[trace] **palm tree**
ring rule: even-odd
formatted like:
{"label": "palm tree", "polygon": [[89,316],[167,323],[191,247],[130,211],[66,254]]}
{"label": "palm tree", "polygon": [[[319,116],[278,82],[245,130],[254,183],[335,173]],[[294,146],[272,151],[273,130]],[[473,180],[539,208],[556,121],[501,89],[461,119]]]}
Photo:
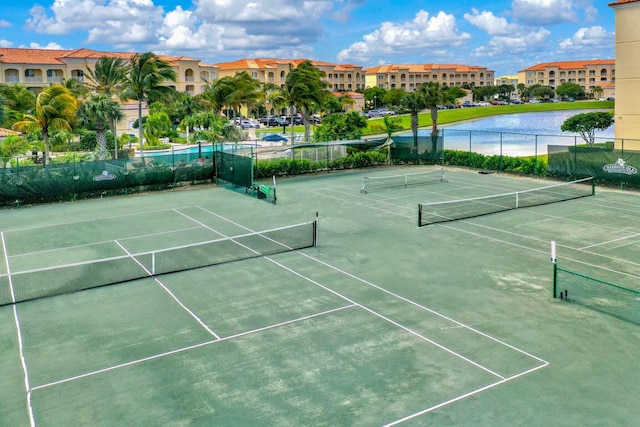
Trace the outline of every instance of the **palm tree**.
{"label": "palm tree", "polygon": [[176,73],[169,63],[161,59],[152,52],[148,52],[143,54],[135,54],[131,59],[131,63],[124,81],[124,89],[121,96],[123,100],[130,99],[134,99],[138,101],[138,126],[140,153],[142,157],[144,154],[142,112],[142,101],[148,101],[150,97],[170,97],[175,94],[175,90],[170,87],[161,85],[167,80],[175,82],[177,78]]}
{"label": "palm tree", "polygon": [[601,86],[596,86],[592,88],[592,92],[594,96],[594,98],[600,98],[604,92],[604,91]]}
{"label": "palm tree", "polygon": [[274,103],[288,106],[290,110],[292,133],[292,143],[293,139],[294,126],[293,119],[297,108],[301,111],[305,130],[305,139],[309,142],[310,134],[310,116],[314,108],[318,108],[322,105],[327,93],[326,84],[322,80],[326,73],[313,66],[310,61],[304,61],[294,68],[292,67],[286,78],[285,83],[278,93],[272,96]]}
{"label": "palm tree", "polygon": [[452,103],[454,101],[449,94],[447,88],[443,86],[438,82],[429,82],[420,86],[419,90],[422,94],[425,108],[429,108],[432,121],[432,136],[437,136],[438,134],[437,122],[438,118],[438,106]]}
{"label": "palm tree", "polygon": [[[120,103],[114,100],[108,94],[98,94],[93,96],[79,106],[78,113],[80,123],[94,128],[96,132],[96,139],[98,150],[99,159],[102,160],[106,158],[107,150],[107,129],[111,123],[124,119],[124,115]],[[117,154],[117,138],[114,134],[116,145],[115,150]]]}
{"label": "palm tree", "polygon": [[[124,88],[124,82],[128,69],[128,65],[124,60],[114,57],[103,56],[96,61],[93,69],[87,67],[87,73],[86,77],[89,82],[87,85],[97,94],[103,94],[115,99],[120,96]],[[116,145],[114,152],[114,158],[117,158],[118,153],[118,149],[117,145],[118,141],[116,129],[116,125],[117,121],[114,119],[109,123],[111,131],[114,136]]]}
{"label": "palm tree", "polygon": [[88,85],[97,93],[113,96],[119,96],[124,89],[124,84],[127,73],[128,67],[127,63],[122,59],[113,57],[103,56],[97,60],[93,69],[87,68],[87,74],[86,76],[89,81]]}
{"label": "palm tree", "polygon": [[71,125],[74,121],[77,108],[77,100],[69,90],[64,86],[57,84],[46,87],[43,91],[38,94],[34,113],[25,115],[21,121],[17,122],[13,125],[14,129],[25,132],[40,130],[42,135],[45,151],[44,159],[45,165],[49,165],[49,143],[48,139],[50,131],[62,129],[67,130],[71,130]]}
{"label": "palm tree", "polygon": [[411,127],[414,143],[414,150],[417,155],[418,142],[418,138],[419,114],[426,106],[424,95],[419,89],[418,91],[414,91],[407,94],[402,98],[401,105],[410,113]]}
{"label": "palm tree", "polygon": [[10,135],[0,140],[0,168],[4,169],[9,161],[15,156],[23,154],[37,147],[37,145],[30,143],[25,137],[18,135]]}

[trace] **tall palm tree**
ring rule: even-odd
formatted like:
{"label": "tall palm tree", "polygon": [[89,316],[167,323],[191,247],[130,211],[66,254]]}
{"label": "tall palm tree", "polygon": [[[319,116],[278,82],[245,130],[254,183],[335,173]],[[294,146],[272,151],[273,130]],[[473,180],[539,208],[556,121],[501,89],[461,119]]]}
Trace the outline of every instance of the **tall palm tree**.
{"label": "tall palm tree", "polygon": [[208,101],[209,101],[214,111],[219,115],[221,115],[223,110],[228,104],[230,102],[230,98],[235,89],[235,84],[232,76],[226,76],[211,82],[207,82],[202,97]]}
{"label": "tall palm tree", "polygon": [[438,106],[452,103],[454,101],[449,94],[447,87],[443,86],[438,82],[429,82],[420,86],[419,90],[423,97],[425,108],[429,108],[432,121],[432,136],[438,134],[437,122],[438,118]]}
{"label": "tall palm tree", "polygon": [[64,86],[58,84],[54,84],[45,88],[43,91],[38,94],[34,113],[25,115],[21,121],[14,123],[13,128],[25,132],[40,130],[42,135],[45,151],[44,159],[45,165],[49,165],[49,143],[48,139],[50,131],[63,129],[66,130],[71,130],[71,125],[75,119],[75,115],[78,105],[76,97]]}
{"label": "tall palm tree", "polygon": [[418,90],[406,94],[402,99],[401,104],[410,114],[411,128],[414,144],[414,150],[417,156],[418,140],[419,114],[427,106],[422,91]]}
{"label": "tall palm tree", "polygon": [[161,59],[151,52],[141,54],[135,54],[131,59],[131,63],[127,74],[124,81],[124,89],[121,96],[123,100],[130,99],[134,99],[138,101],[138,127],[140,150],[141,156],[144,156],[143,134],[142,111],[142,105],[143,101],[148,101],[150,97],[172,97],[175,93],[175,89],[162,85],[167,80],[175,82],[177,78],[176,73],[169,63]]}
{"label": "tall palm tree", "polygon": [[[106,158],[107,152],[107,130],[110,124],[121,120],[125,117],[119,102],[112,99],[109,95],[103,94],[98,94],[93,96],[81,104],[78,110],[78,115],[81,124],[95,129],[96,133],[96,139],[98,150],[99,159],[102,160]],[[117,137],[116,140],[116,147],[115,151],[117,152]]]}
{"label": "tall palm tree", "polygon": [[293,120],[297,108],[302,114],[305,130],[305,139],[308,141],[310,137],[310,117],[314,108],[318,108],[322,105],[327,93],[326,83],[321,80],[327,74],[312,65],[311,61],[303,61],[296,68],[291,67],[289,72],[286,77],[284,86],[274,95],[270,98],[277,104],[283,104],[289,107],[291,116],[292,140],[293,141],[294,125]]}
{"label": "tall palm tree", "polygon": [[255,106],[260,98],[260,82],[249,75],[246,71],[242,71],[233,76],[232,81],[234,89],[230,94],[227,100],[228,105],[235,110],[240,108],[242,105],[246,106],[249,112],[253,106]]}
{"label": "tall palm tree", "polygon": [[[109,96],[113,99],[117,99],[124,89],[124,83],[128,70],[128,65],[123,59],[114,57],[102,56],[96,62],[93,69],[87,67],[87,72],[86,76],[88,81],[87,85],[97,94],[103,94]],[[116,146],[114,152],[114,158],[117,158],[118,152],[118,141],[116,129],[117,121],[114,119],[109,123],[111,131],[115,138]]]}
{"label": "tall palm tree", "polygon": [[87,76],[88,84],[94,92],[114,96],[119,96],[124,89],[124,84],[128,68],[128,64],[122,59],[114,57],[103,56],[97,60],[93,69],[87,67]]}

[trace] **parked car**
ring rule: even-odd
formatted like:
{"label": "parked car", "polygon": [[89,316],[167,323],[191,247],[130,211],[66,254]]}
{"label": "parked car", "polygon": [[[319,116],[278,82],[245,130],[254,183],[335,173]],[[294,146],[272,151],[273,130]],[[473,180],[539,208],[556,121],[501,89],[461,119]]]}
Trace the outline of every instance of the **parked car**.
{"label": "parked car", "polygon": [[615,101],[615,97],[611,96],[611,97],[606,98],[607,101]]}
{"label": "parked car", "polygon": [[267,117],[261,117],[259,120],[260,123],[265,126],[273,127],[277,126],[281,126],[281,122],[279,118],[273,116],[269,116]]}
{"label": "parked car", "polygon": [[240,121],[240,126],[242,129],[259,128],[260,128],[260,125],[258,121],[254,119],[245,119]]}

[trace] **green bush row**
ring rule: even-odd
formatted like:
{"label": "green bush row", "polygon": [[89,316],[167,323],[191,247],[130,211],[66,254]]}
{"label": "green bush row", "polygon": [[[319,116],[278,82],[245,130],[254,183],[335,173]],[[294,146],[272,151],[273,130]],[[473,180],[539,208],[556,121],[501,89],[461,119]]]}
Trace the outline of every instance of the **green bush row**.
{"label": "green bush row", "polygon": [[376,151],[374,152],[355,152],[339,159],[314,161],[307,159],[284,159],[260,160],[254,163],[254,179],[265,179],[276,176],[294,175],[317,172],[325,170],[336,170],[360,168],[382,165],[387,163],[387,158],[386,153]]}
{"label": "green bush row", "polygon": [[512,157],[495,155],[487,156],[479,153],[460,151],[444,150],[444,163],[448,165],[468,167],[474,169],[482,169],[513,173],[526,174],[540,176],[544,176],[548,175],[546,162],[540,158],[524,157]]}

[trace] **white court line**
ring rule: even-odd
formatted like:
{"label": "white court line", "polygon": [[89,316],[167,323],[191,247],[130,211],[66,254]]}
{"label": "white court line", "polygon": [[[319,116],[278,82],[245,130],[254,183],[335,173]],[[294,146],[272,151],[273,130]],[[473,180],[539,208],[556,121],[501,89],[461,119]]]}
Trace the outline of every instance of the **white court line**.
{"label": "white court line", "polygon": [[383,427],[389,427],[394,426],[430,412],[461,400],[492,388],[533,372],[548,366],[546,362],[541,365],[520,373],[508,378],[503,379],[499,381],[465,394],[459,396],[410,415],[395,421],[383,425]]}
{"label": "white court line", "polygon": [[[483,336],[534,359],[544,363],[549,363],[542,359],[516,347],[499,340],[473,328],[410,300],[387,290],[383,288],[347,272],[329,264],[302,252],[298,252],[298,254],[312,260],[341,273],[395,297],[427,311]],[[322,285],[267,257],[264,257],[268,260],[297,275],[350,302],[357,304],[348,298]],[[251,229],[207,210],[208,209],[200,208],[250,232]],[[404,328],[404,326],[398,324],[376,312],[358,304],[359,306],[377,316],[389,321],[399,327]],[[408,329],[409,332],[414,333]]]}
{"label": "white court line", "polygon": [[2,246],[4,255],[7,274],[12,301],[14,321],[16,327],[19,350],[24,376],[25,387],[27,394],[27,406],[31,427],[35,426],[35,421],[31,403],[30,384],[24,352],[24,348],[20,323],[17,311],[17,307],[10,267],[4,232],[0,232],[0,238],[2,242]]}
{"label": "white court line", "polygon": [[352,278],[378,290],[410,304],[453,323],[459,326],[507,347],[534,359],[544,363],[549,363],[542,359],[525,351],[500,340],[476,329],[436,311],[415,302],[407,298],[401,296],[361,278],[354,275],[304,253],[299,254]]}
{"label": "white court line", "polygon": [[[30,256],[42,254],[44,253],[55,252],[62,250],[82,248],[98,245],[109,244],[113,243],[113,240],[106,240],[102,241],[95,242],[78,245],[67,246],[44,250],[25,253],[11,256],[13,258],[17,258],[25,256]],[[190,227],[186,228],[166,231],[148,234],[143,234],[127,237],[120,238],[119,241],[124,241],[155,236],[200,229],[202,227]]]}
{"label": "white court line", "polygon": [[611,243],[633,238],[640,236],[640,234],[635,234],[628,236],[626,236],[611,240],[597,243],[590,245],[584,246],[580,248],[577,248],[577,250],[583,250],[598,246],[605,245]]}
{"label": "white court line", "polygon": [[[312,279],[301,274],[269,257],[265,257],[263,258],[273,263],[299,277],[343,299],[348,302],[357,306],[368,312],[421,339],[428,342],[444,351],[449,353],[461,359],[474,366],[500,378],[504,378],[504,377],[454,351],[416,332],[409,328],[382,315],[367,307],[362,305],[343,295],[327,287]],[[218,215],[220,217],[232,223],[249,231],[252,231],[250,229]],[[237,242],[236,243],[258,254],[258,252]],[[208,210],[202,209],[208,212]]]}
{"label": "white court line", "polygon": [[319,283],[272,259],[265,257],[268,260],[295,275],[306,280],[315,285],[353,304],[375,316],[380,318],[393,325],[417,337],[466,362],[499,378],[503,379],[503,376],[452,350],[397,322],[337,292]]}
{"label": "white court line", "polygon": [[[169,208],[125,214],[109,216],[99,218],[95,218],[77,221],[71,221],[52,224],[48,224],[31,227],[18,228],[4,231],[8,232],[27,231],[40,229],[45,228],[50,228],[57,227],[65,225],[72,225],[90,222],[95,222],[103,220],[112,219],[123,218],[135,216],[153,214],[163,212],[170,212],[174,209]],[[185,206],[182,208],[197,207],[195,206]]]}
{"label": "white court line", "polygon": [[[183,309],[203,327],[206,331],[217,339],[221,338],[213,331],[192,311],[188,308],[179,300],[177,296],[172,293],[159,279],[155,278],[156,283],[162,287]],[[142,264],[125,248],[116,240],[114,242],[132,259],[139,265],[140,265],[149,276],[153,276],[153,274]]]}
{"label": "white court line", "polygon": [[[441,223],[432,225],[446,228],[475,236],[481,238],[520,248],[529,251],[549,255],[548,249],[544,250],[540,250],[515,243],[477,233]],[[558,247],[580,252],[606,259],[616,261],[636,267],[640,267],[640,263],[635,262],[585,250],[581,250],[565,245],[558,244]],[[612,269],[573,258],[563,256],[562,259],[585,265],[606,271],[634,278],[640,278],[638,275]],[[482,228],[486,228],[493,231],[512,235],[529,240],[548,243],[548,241],[529,236],[498,229],[480,224],[466,221],[457,221]]]}
{"label": "white court line", "polygon": [[336,312],[353,307],[353,305],[347,305],[322,312],[313,314],[248,331],[243,332],[218,339],[211,340],[169,351],[138,359],[109,367],[89,372],[79,375],[33,387],[30,391],[34,391],[97,375],[103,373],[134,365],[191,350],[256,333],[307,320]]}

